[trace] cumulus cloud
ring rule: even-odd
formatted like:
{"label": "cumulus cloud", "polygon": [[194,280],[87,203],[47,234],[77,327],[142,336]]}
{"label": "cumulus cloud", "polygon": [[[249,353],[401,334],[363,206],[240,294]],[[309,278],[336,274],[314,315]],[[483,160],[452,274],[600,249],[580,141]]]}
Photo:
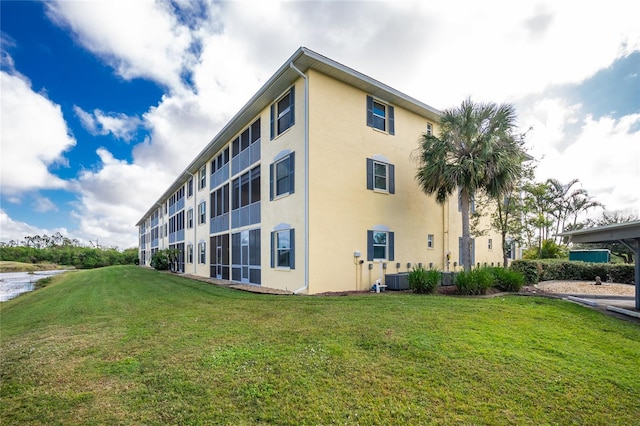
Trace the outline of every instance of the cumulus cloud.
{"label": "cumulus cloud", "polygon": [[35,195],[34,201],[32,205],[33,209],[37,212],[42,213],[53,211],[57,211],[58,209],[56,206],[49,198],[38,195]]}
{"label": "cumulus cloud", "polygon": [[1,232],[0,241],[4,242],[8,242],[12,240],[18,242],[23,240],[25,236],[44,235],[52,235],[58,232],[70,238],[75,238],[71,236],[66,228],[45,229],[27,224],[28,223],[13,220],[3,209],[0,209],[0,228]]}
{"label": "cumulus cloud", "polygon": [[192,61],[192,56],[188,54],[192,41],[191,35],[187,27],[180,25],[175,16],[171,12],[169,3],[150,0],[131,1],[123,1],[71,2],[67,1],[47,2],[46,6],[49,17],[61,26],[70,28],[84,47],[98,56],[114,68],[119,75],[126,79],[141,77],[156,81],[171,89],[182,86],[182,75],[186,66]]}
{"label": "cumulus cloud", "polygon": [[[82,235],[124,248],[137,242],[134,224],[179,173],[298,46],[303,45],[388,84],[439,109],[455,105],[468,95],[478,100],[513,101],[532,93],[543,93],[548,86],[570,83],[578,84],[619,57],[640,48],[640,29],[625,0],[611,0],[606,9],[597,3],[544,1],[529,5],[500,0],[479,3],[457,0],[436,4],[428,2],[254,2],[249,8],[245,2],[164,2],[142,1],[47,2],[48,16],[60,26],[70,30],[78,43],[107,63],[124,79],[144,78],[159,83],[168,90],[160,101],[139,118],[95,109],[91,113],[75,106],[75,112],[91,135],[112,135],[128,142],[141,124],[150,132],[146,139],[132,148],[132,162],[116,159],[106,148],[98,151],[100,162],[80,174],[71,187],[80,195],[74,210]],[[637,137],[637,119],[583,118],[578,105],[560,97],[545,99],[529,99],[522,127],[534,126],[529,139],[536,157],[546,155],[542,168],[552,174],[563,164],[568,176],[551,174],[563,180],[579,177],[593,196],[606,193],[578,171],[587,169],[595,176],[604,169],[619,181],[633,181],[633,166],[627,175],[617,167],[605,168],[592,157],[580,157],[581,145],[592,152],[597,144],[590,133],[597,133],[622,150],[628,137]],[[609,191],[612,205],[633,199],[624,183]],[[44,166],[60,160],[63,149],[59,146],[53,160],[41,161]],[[573,167],[567,154],[581,159],[585,167]],[[570,135],[567,129],[571,122],[578,129]],[[3,162],[4,166],[4,120],[3,116]]]}
{"label": "cumulus cloud", "polygon": [[66,188],[66,182],[48,171],[51,165],[66,165],[63,153],[73,147],[77,143],[67,127],[60,107],[45,96],[33,91],[29,81],[18,75],[12,75],[2,71],[0,75],[2,93],[1,100],[1,111],[2,121],[1,132],[2,148],[1,169],[0,173],[3,193],[10,195],[29,190],[48,188]]}
{"label": "cumulus cloud", "polygon": [[78,106],[74,104],[74,111],[85,129],[92,135],[106,135],[111,133],[116,138],[129,142],[135,135],[139,127],[144,124],[142,120],[136,117],[132,117],[121,113],[105,113],[97,108],[92,113],[88,113]]}
{"label": "cumulus cloud", "polygon": [[[532,114],[523,118],[534,127],[527,138],[533,156],[541,160],[535,173],[539,181],[554,177],[564,183],[578,177],[586,191],[609,210],[630,210],[640,212],[640,147],[637,142],[640,138],[640,113],[627,115],[617,119],[607,115],[595,120],[590,114],[583,118],[578,115],[580,105],[568,105],[557,99],[544,99],[537,103],[532,110]],[[578,128],[577,133],[568,138],[566,132],[567,127]]]}
{"label": "cumulus cloud", "polygon": [[76,36],[79,43],[113,67],[120,76],[126,79],[145,78],[158,82],[171,89],[183,87],[182,76],[186,68],[194,59],[189,50],[193,41],[188,27],[181,25],[173,13],[169,2],[159,2],[151,0],[138,0],[136,1],[103,1],[81,2],[59,1],[46,3],[48,16],[59,25],[70,28]]}
{"label": "cumulus cloud", "polygon": [[137,245],[137,235],[135,225],[142,215],[153,203],[164,189],[174,180],[176,176],[160,167],[156,168],[152,166],[144,167],[114,158],[108,150],[102,148],[97,151],[101,161],[99,171],[84,170],[73,183],[74,188],[80,195],[72,214],[79,223],[77,233],[90,240],[99,239],[103,244],[125,248]]}

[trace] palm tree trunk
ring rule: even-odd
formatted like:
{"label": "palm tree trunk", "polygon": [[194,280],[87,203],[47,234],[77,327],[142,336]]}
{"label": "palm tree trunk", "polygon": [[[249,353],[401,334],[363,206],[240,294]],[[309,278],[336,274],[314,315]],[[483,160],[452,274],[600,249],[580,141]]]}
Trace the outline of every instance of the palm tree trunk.
{"label": "palm tree trunk", "polygon": [[507,250],[508,250],[507,246],[506,237],[506,233],[502,231],[501,236],[501,241],[503,257],[503,267],[506,268],[508,267],[508,262],[509,258],[507,255]]}
{"label": "palm tree trunk", "polygon": [[469,215],[470,203],[470,195],[468,190],[462,187],[461,192],[461,203],[462,225],[462,237],[461,258],[465,271],[471,271],[471,251],[470,228],[470,219]]}

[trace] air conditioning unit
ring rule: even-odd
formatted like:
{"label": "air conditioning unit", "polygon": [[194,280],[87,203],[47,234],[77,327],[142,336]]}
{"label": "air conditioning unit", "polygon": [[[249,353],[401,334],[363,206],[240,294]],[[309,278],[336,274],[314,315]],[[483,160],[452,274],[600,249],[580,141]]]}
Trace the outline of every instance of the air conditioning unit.
{"label": "air conditioning unit", "polygon": [[409,290],[408,273],[399,273],[397,274],[385,274],[385,283],[387,286],[387,290],[392,290],[396,291]]}

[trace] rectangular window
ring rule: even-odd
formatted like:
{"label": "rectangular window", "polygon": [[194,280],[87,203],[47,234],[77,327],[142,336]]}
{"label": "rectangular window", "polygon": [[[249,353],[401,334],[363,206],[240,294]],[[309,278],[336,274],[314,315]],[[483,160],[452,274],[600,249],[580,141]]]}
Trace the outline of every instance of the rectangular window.
{"label": "rectangular window", "polygon": [[295,229],[288,229],[286,230],[276,231],[271,233],[271,266],[278,268],[286,268],[295,269],[295,258],[294,254],[295,250]]}
{"label": "rectangular window", "polygon": [[193,194],[193,178],[190,178],[187,185],[187,197],[191,197]]}
{"label": "rectangular window", "polygon": [[193,245],[191,244],[190,243],[187,247],[187,263],[193,264]]}
{"label": "rectangular window", "polygon": [[433,249],[434,247],[434,235],[432,234],[428,234],[427,242],[427,246],[429,249]]}
{"label": "rectangular window", "polygon": [[381,260],[394,261],[394,233],[392,232],[368,230],[367,233],[367,259],[370,261]]}
{"label": "rectangular window", "polygon": [[391,194],[395,194],[395,165],[367,158],[367,189],[387,192]]}
{"label": "rectangular window", "polygon": [[382,131],[386,131],[386,106],[374,100],[373,103],[373,127]]}
{"label": "rectangular window", "polygon": [[294,121],[295,87],[293,87],[287,93],[271,105],[271,139],[279,135],[295,124],[295,119]]}
{"label": "rectangular window", "polygon": [[193,209],[189,209],[187,212],[187,229],[189,229],[193,228]]}
{"label": "rectangular window", "polygon": [[492,250],[493,247],[492,240],[490,237],[488,240],[488,250]]}
{"label": "rectangular window", "polygon": [[395,134],[394,117],[394,107],[375,99],[371,96],[367,96],[367,126],[389,133],[391,135]]}
{"label": "rectangular window", "polygon": [[270,199],[272,200],[277,197],[294,193],[295,185],[295,152],[292,152],[287,156],[270,165]]}
{"label": "rectangular window", "polygon": [[203,165],[199,172],[199,190],[201,190],[206,187],[206,165],[207,164]]}
{"label": "rectangular window", "polygon": [[199,224],[203,224],[206,223],[206,204],[204,201],[200,203],[198,207],[199,211],[199,217],[198,222]]}
{"label": "rectangular window", "polygon": [[381,259],[387,259],[387,232],[373,232],[373,248],[374,260]]}
{"label": "rectangular window", "polygon": [[388,187],[387,184],[387,164],[382,163],[378,162],[374,162],[374,189],[378,189],[381,190],[386,191]]}
{"label": "rectangular window", "polygon": [[426,134],[429,136],[433,135],[433,128],[431,123],[427,123],[426,130]]}
{"label": "rectangular window", "polygon": [[206,243],[201,241],[198,245],[199,256],[198,257],[198,263],[201,264],[205,264],[206,262]]}

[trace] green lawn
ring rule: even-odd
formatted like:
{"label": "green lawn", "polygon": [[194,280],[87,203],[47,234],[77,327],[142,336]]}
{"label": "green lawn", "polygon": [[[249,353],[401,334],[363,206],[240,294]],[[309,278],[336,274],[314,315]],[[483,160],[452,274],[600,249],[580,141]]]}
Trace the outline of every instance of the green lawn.
{"label": "green lawn", "polygon": [[553,299],[513,296],[488,299],[389,294],[337,297],[272,296],[244,293],[132,266],[119,266],[66,274],[42,289],[1,304],[1,360],[0,424],[232,424],[379,424],[550,424],[631,425],[640,423],[640,326],[577,305]]}

